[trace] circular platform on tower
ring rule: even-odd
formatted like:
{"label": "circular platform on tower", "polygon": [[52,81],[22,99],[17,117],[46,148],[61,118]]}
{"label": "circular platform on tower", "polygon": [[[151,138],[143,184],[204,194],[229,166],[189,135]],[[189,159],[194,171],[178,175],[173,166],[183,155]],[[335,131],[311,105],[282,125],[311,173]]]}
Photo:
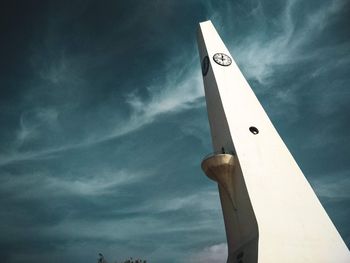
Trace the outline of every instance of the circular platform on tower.
{"label": "circular platform on tower", "polygon": [[235,161],[235,156],[231,154],[225,153],[214,153],[210,155],[209,155],[202,160],[201,167],[202,169],[209,178],[217,182],[221,182],[223,177],[226,177],[232,175],[234,171]]}

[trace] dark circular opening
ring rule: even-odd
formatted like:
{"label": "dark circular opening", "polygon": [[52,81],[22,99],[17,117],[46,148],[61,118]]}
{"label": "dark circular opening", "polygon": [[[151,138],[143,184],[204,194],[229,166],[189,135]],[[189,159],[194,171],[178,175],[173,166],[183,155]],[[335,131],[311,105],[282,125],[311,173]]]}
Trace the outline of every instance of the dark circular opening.
{"label": "dark circular opening", "polygon": [[249,129],[251,133],[253,133],[255,135],[259,133],[259,131],[256,127],[252,126],[249,128]]}

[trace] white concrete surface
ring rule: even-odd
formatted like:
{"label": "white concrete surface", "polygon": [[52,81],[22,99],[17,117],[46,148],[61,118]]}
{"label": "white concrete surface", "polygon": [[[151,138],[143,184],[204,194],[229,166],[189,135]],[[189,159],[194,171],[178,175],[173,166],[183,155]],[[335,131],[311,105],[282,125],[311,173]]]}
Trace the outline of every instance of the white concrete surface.
{"label": "white concrete surface", "polygon": [[[349,251],[334,225],[328,216],[308,182],[282,140],[241,72],[210,21],[200,23],[198,34],[198,44],[201,63],[206,55],[210,63],[207,75],[203,77],[205,90],[208,114],[214,151],[220,151],[223,146],[226,151],[236,151],[237,165],[235,169],[235,174],[237,183],[234,187],[238,197],[242,201],[237,202],[238,210],[234,211],[223,191],[219,188],[224,217],[229,249],[229,262],[290,263],[350,263]],[[215,53],[225,53],[232,58],[232,64],[228,66],[222,66],[212,60]],[[252,126],[258,127],[259,132],[256,136],[248,130]],[[241,237],[237,242],[230,239],[242,232]],[[237,258],[241,252],[245,252],[243,256]]]}

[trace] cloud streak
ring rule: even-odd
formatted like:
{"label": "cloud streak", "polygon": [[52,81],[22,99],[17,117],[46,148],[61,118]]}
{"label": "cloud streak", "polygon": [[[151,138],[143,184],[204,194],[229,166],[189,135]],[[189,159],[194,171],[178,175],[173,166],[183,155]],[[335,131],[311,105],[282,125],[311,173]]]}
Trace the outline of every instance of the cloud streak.
{"label": "cloud streak", "polygon": [[312,184],[318,196],[329,199],[334,200],[343,200],[350,199],[350,191],[349,193],[350,185],[350,171],[345,171],[331,175],[319,177],[313,180]]}
{"label": "cloud streak", "polygon": [[[339,12],[340,12],[345,4],[345,1],[340,0],[334,1],[329,5],[320,7],[312,13],[307,13],[301,26],[295,27],[298,19],[295,15],[300,2],[296,0],[289,0],[286,5],[283,11],[272,26],[274,27],[277,32],[273,37],[268,37],[266,34],[272,25],[265,23],[260,33],[253,34],[249,35],[237,44],[230,44],[235,56],[242,66],[249,79],[256,80],[266,87],[273,81],[272,77],[275,76],[276,67],[287,66],[294,63],[298,63],[317,58],[322,50],[311,50],[311,52],[302,52],[308,43],[319,36],[332,18]],[[263,16],[264,12],[260,1],[251,16],[256,20]]]}
{"label": "cloud streak", "polygon": [[227,244],[225,243],[222,243],[214,245],[207,247],[206,247],[201,251],[200,251],[196,254],[195,254],[191,257],[190,262],[197,263],[221,263],[226,261],[227,259]]}
{"label": "cloud streak", "polygon": [[[348,90],[349,43],[346,28],[345,1],[321,2],[293,0],[287,1],[221,1],[151,2],[142,0],[132,4],[119,1],[101,3],[97,1],[78,3],[73,6],[59,2],[50,4],[50,9],[25,11],[26,16],[15,14],[20,21],[14,30],[16,36],[30,35],[30,47],[21,52],[10,42],[11,54],[20,54],[14,64],[29,60],[28,64],[4,82],[10,84],[7,104],[1,104],[0,124],[6,123],[0,131],[0,161],[1,227],[0,250],[6,262],[70,261],[83,262],[94,260],[98,252],[103,252],[109,260],[139,255],[151,262],[225,262],[227,255],[224,224],[216,185],[206,179],[200,169],[200,160],[211,148],[209,130],[195,36],[197,23],[210,17],[223,39],[229,46],[235,59],[308,178],[342,234],[348,238],[350,230],[347,226],[349,196],[347,130]],[[12,39],[12,33],[1,44]],[[31,22],[23,21],[29,15]]]}
{"label": "cloud streak", "polygon": [[[204,105],[198,102],[204,96],[204,92],[201,86],[202,82],[200,77],[199,70],[193,70],[198,61],[192,60],[189,64],[184,67],[183,65],[177,65],[176,67],[182,66],[181,74],[174,74],[174,69],[169,73],[161,83],[157,83],[147,88],[149,92],[149,99],[143,99],[134,92],[132,92],[126,95],[126,101],[130,108],[131,114],[128,119],[119,121],[111,131],[99,132],[95,135],[93,131],[80,141],[57,147],[38,150],[34,152],[28,151],[16,151],[0,158],[0,166],[20,161],[49,158],[58,153],[69,150],[90,146],[120,137],[140,129],[146,125],[154,122],[157,117],[166,114],[170,114],[187,110]],[[15,144],[17,148],[26,142],[32,140],[34,136],[39,140],[37,131],[41,125],[57,125],[55,122],[59,113],[53,109],[48,108],[46,109],[36,109],[32,114],[34,118],[28,118],[32,112],[23,113],[20,119],[20,125],[17,138]],[[41,136],[46,136],[49,134],[41,134]]]}
{"label": "cloud streak", "polygon": [[[17,150],[24,142],[32,140],[34,136],[47,136],[47,133],[41,134],[37,132],[40,124],[36,124],[34,119],[24,124],[25,118],[31,112],[24,112],[21,117],[14,151],[0,157],[0,166],[19,161],[50,158],[54,154],[77,148],[86,147],[117,138],[137,130],[155,121],[158,116],[190,109],[199,105],[197,101],[204,96],[199,70],[192,70],[199,67],[196,58],[184,65],[180,65],[187,59],[185,54],[182,59],[178,58],[170,65],[166,76],[147,88],[149,95],[147,99],[142,97],[133,91],[125,95],[126,101],[130,108],[131,113],[128,119],[123,119],[116,121],[123,125],[117,125],[113,128],[109,128],[102,132],[95,133],[92,131],[79,141],[72,142],[66,145],[51,147],[44,146],[34,152]],[[231,46],[235,57],[247,74],[249,79],[256,80],[266,88],[271,84],[271,77],[275,75],[276,67],[285,66],[307,60],[311,60],[318,56],[320,51],[305,54],[300,52],[305,44],[311,39],[310,33],[315,37],[326,27],[327,23],[317,23],[317,21],[327,21],[344,6],[344,1],[339,0],[324,8],[320,8],[308,16],[302,27],[295,28],[294,10],[298,7],[299,1],[288,1],[283,11],[279,17],[279,23],[275,23],[279,33],[270,39],[262,34],[268,30],[265,25],[260,35],[252,34],[243,39],[237,44]],[[58,58],[59,62],[40,73],[42,78],[55,84],[70,83],[71,76],[66,74],[68,69],[72,67],[72,61],[64,62],[68,59],[65,55]],[[294,92],[300,88],[300,84],[275,92],[276,99],[282,102],[289,103],[295,107],[297,103]],[[249,15],[256,19],[265,16],[262,4],[260,1]],[[56,109],[44,108],[37,110],[37,117],[40,118],[40,112],[55,113],[50,118],[56,119],[59,113]],[[50,120],[41,119],[44,124]],[[73,77],[75,83],[77,83],[77,77]],[[84,82],[80,77],[80,84]],[[209,9],[215,8],[209,5]],[[56,129],[61,128],[56,125]]]}

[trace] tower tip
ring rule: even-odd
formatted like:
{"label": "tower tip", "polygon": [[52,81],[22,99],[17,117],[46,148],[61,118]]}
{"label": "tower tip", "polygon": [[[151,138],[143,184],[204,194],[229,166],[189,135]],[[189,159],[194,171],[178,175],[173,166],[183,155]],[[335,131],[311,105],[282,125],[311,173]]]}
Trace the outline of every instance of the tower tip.
{"label": "tower tip", "polygon": [[207,21],[203,21],[198,24],[200,25],[209,23],[212,24],[211,20],[205,20]]}

